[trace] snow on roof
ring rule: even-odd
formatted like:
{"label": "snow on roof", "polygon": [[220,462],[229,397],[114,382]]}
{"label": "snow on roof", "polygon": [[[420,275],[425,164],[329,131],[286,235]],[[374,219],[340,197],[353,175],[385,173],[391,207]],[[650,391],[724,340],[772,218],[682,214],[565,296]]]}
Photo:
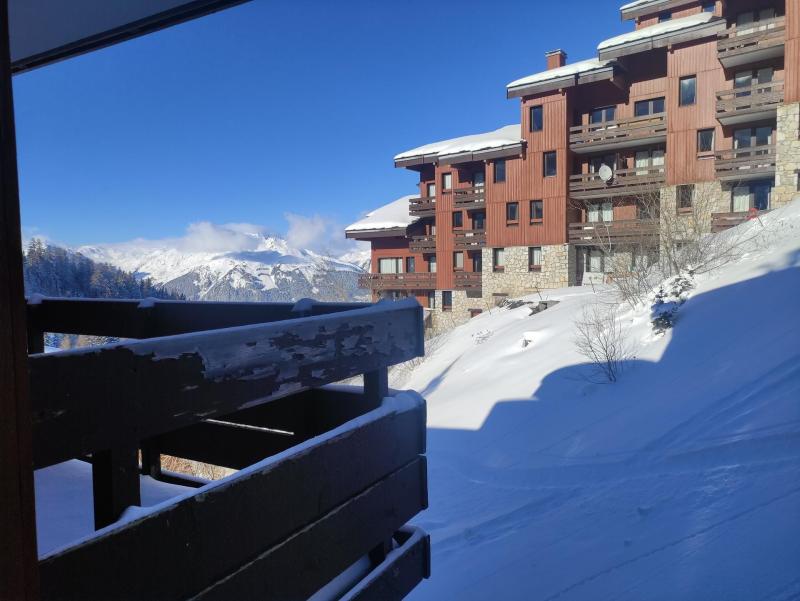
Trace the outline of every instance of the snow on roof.
{"label": "snow on roof", "polygon": [[560,67],[543,71],[538,73],[515,80],[508,84],[506,88],[511,88],[550,80],[572,75],[588,72],[608,66],[613,61],[609,60],[600,60],[595,58],[591,58],[573,63]]}
{"label": "snow on roof", "polygon": [[621,12],[622,11],[650,4],[657,4],[663,2],[663,0],[636,0],[626,4],[620,7]]}
{"label": "snow on roof", "polygon": [[418,217],[413,217],[409,215],[409,200],[419,198],[419,195],[407,195],[367,213],[365,217],[358,221],[348,226],[344,231],[351,232],[373,230],[380,230],[400,228],[405,228],[418,220]]}
{"label": "snow on roof", "polygon": [[394,160],[400,160],[422,155],[447,155],[465,152],[472,152],[521,143],[521,124],[515,124],[502,127],[496,130],[484,133],[469,135],[428,144],[406,151],[395,156]]}
{"label": "snow on roof", "polygon": [[703,12],[692,15],[659,23],[610,38],[600,43],[597,48],[599,50],[624,44],[631,42],[644,40],[659,35],[688,28],[708,22],[714,17],[713,13],[707,12]]}

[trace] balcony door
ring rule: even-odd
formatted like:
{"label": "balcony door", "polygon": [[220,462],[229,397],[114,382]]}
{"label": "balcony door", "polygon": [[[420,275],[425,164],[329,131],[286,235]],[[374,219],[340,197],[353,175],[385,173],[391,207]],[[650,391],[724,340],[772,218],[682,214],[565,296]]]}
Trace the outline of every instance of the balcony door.
{"label": "balcony door", "polygon": [[473,174],[472,179],[472,183],[473,187],[481,187],[481,188],[485,186],[485,171],[478,171]]}
{"label": "balcony door", "polygon": [[772,186],[772,181],[759,181],[752,182],[747,185],[734,187],[732,195],[732,212],[746,212],[751,209],[755,209],[761,211],[769,209]]}
{"label": "balcony door", "polygon": [[664,162],[665,156],[663,148],[651,150],[637,151],[635,155],[635,161],[636,175],[649,175],[651,169],[656,170],[657,168],[658,173],[662,173],[664,169]]}
{"label": "balcony door", "polygon": [[471,216],[472,225],[472,229],[477,230],[485,230],[485,212],[481,211],[474,211]]}
{"label": "balcony door", "polygon": [[[736,97],[745,97],[751,94],[750,86],[769,83],[773,81],[774,71],[773,67],[764,67],[759,69],[740,71],[736,72],[734,78],[734,89],[742,89],[742,91],[736,93]],[[759,92],[769,91],[769,89],[763,89]]]}
{"label": "balcony door", "polygon": [[598,173],[602,165],[606,165],[614,171],[616,170],[617,156],[613,154],[608,155],[595,157],[591,158],[589,165],[590,173]]}
{"label": "balcony door", "polygon": [[[771,145],[773,137],[773,130],[772,126],[761,126],[757,127],[743,128],[734,130],[734,149],[744,149],[753,147]],[[760,150],[754,154],[765,154],[769,150]]]}
{"label": "balcony door", "polygon": [[480,251],[471,253],[472,269],[473,272],[478,273],[482,272],[482,253]]}
{"label": "balcony door", "polygon": [[773,19],[777,16],[774,8],[770,7],[759,10],[742,12],[738,14],[736,20],[736,36],[748,35],[758,30],[762,31],[771,25],[763,25],[759,26],[757,23]]}
{"label": "balcony door", "polygon": [[611,201],[607,201],[605,202],[601,202],[589,204],[587,208],[587,221],[590,223],[594,223],[609,222],[613,221],[613,205]]}
{"label": "balcony door", "polygon": [[378,273],[383,274],[403,274],[403,263],[402,258],[392,257],[390,258],[380,258],[378,262]]}

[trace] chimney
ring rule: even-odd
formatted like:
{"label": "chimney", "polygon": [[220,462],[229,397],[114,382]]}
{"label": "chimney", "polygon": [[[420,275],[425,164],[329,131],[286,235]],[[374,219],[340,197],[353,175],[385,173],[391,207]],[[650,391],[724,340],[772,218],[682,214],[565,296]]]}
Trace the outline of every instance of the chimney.
{"label": "chimney", "polygon": [[548,70],[560,67],[566,65],[567,54],[561,49],[556,49],[545,53],[547,64],[547,68]]}

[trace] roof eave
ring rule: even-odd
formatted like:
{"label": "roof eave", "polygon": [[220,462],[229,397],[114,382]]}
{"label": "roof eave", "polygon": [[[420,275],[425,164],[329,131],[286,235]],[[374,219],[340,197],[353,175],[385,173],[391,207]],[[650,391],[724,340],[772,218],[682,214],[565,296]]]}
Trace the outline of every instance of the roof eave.
{"label": "roof eave", "polygon": [[633,7],[626,10],[620,9],[621,21],[633,20],[640,17],[654,14],[664,9],[672,8],[694,2],[697,0],[662,0],[650,4],[637,7]]}
{"label": "roof eave", "polygon": [[661,48],[665,48],[674,44],[701,39],[705,37],[713,36],[726,29],[726,20],[721,18],[717,18],[688,28],[657,35],[641,40],[635,40],[603,49],[597,49],[600,60],[608,60]]}
{"label": "roof eave", "polygon": [[521,155],[525,144],[522,139],[520,142],[499,147],[486,149],[477,151],[465,152],[439,156],[439,163],[442,165],[449,165],[460,164],[468,162],[489,160]]}
{"label": "roof eave", "polygon": [[394,237],[406,237],[407,227],[397,227],[395,228],[369,229],[359,230],[345,230],[345,237],[349,239],[364,240],[370,240],[375,238]]}
{"label": "roof eave", "polygon": [[609,80],[613,78],[617,71],[617,65],[608,65],[603,67],[580,73],[574,74],[554,79],[520,85],[507,88],[507,98],[524,97],[553,91],[565,88],[603,80]]}

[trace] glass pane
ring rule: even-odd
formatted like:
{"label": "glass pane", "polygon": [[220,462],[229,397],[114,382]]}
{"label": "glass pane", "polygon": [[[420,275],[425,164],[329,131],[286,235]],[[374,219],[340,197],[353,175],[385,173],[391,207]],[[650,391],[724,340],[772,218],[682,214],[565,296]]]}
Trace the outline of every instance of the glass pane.
{"label": "glass pane", "polygon": [[692,77],[680,79],[680,105],[690,105],[695,103],[695,93],[696,79]]}
{"label": "glass pane", "polygon": [[454,268],[459,269],[463,269],[463,253],[461,252],[457,252],[455,253],[454,254]]}
{"label": "glass pane", "polygon": [[714,130],[712,129],[698,131],[698,152],[707,152],[713,150],[713,146]]}
{"label": "glass pane", "polygon": [[602,264],[601,255],[599,250],[593,249],[589,251],[589,272],[602,272]]}
{"label": "glass pane", "polygon": [[733,206],[732,208],[733,212],[745,212],[749,209],[750,189],[746,186],[738,187],[733,189]]}
{"label": "glass pane", "polygon": [[414,273],[415,271],[415,258],[413,257],[407,257],[406,262],[406,272],[409,273]]}
{"label": "glass pane", "polygon": [[542,130],[543,126],[543,106],[535,106],[531,108],[530,112],[531,126],[531,131],[538,131]]}
{"label": "glass pane", "polygon": [[758,69],[757,74],[758,84],[770,83],[773,79],[773,71],[774,71],[772,67],[766,67]]}
{"label": "glass pane", "polygon": [[602,122],[603,118],[603,110],[601,109],[596,109],[591,112],[590,117],[590,123],[598,123]]}
{"label": "glass pane", "polygon": [[749,87],[752,85],[752,74],[749,70],[744,72],[740,72],[735,74],[734,83],[734,88],[738,88]]}
{"label": "glass pane", "polygon": [[756,146],[771,144],[772,128],[768,126],[756,127]]}
{"label": "glass pane", "polygon": [[775,16],[775,9],[771,7],[769,8],[764,8],[759,11],[759,21],[762,21],[774,18]]}
{"label": "glass pane", "polygon": [[452,174],[450,173],[445,173],[447,174],[443,174],[443,189],[447,190],[451,188],[452,186]]}
{"label": "glass pane", "polygon": [[432,197],[434,197],[436,188],[435,189],[435,184],[428,184],[427,187],[427,196]]}
{"label": "glass pane", "polygon": [[595,223],[600,221],[600,204],[592,204],[588,206],[587,218],[589,223]]}
{"label": "glass pane", "polygon": [[650,101],[636,101],[634,107],[634,116],[644,116],[650,113]]}
{"label": "glass pane", "polygon": [[608,121],[614,121],[615,119],[615,108],[617,107],[609,107],[605,109],[605,120]]}
{"label": "glass pane", "polygon": [[429,260],[429,272],[432,273],[436,273],[437,271],[437,267],[436,256],[432,255]]}
{"label": "glass pane", "polygon": [[653,150],[652,153],[652,165],[655,167],[663,167],[664,163],[664,150]]}
{"label": "glass pane", "polygon": [[752,187],[753,189],[753,207],[759,210],[767,210],[769,207],[770,194],[771,188],[770,184],[759,184]]}
{"label": "glass pane", "polygon": [[734,135],[734,149],[745,148],[749,148],[751,145],[751,139],[752,133],[750,127],[745,129],[735,130]]}
{"label": "glass pane", "polygon": [[753,22],[754,16],[753,12],[743,12],[738,15],[736,19],[736,24],[737,26],[749,24]]}
{"label": "glass pane", "polygon": [[613,206],[611,202],[604,202],[602,205],[602,221],[607,222],[613,221]]}
{"label": "glass pane", "polygon": [[657,98],[652,101],[652,114],[656,114],[663,113],[665,109],[665,100],[662,96],[662,98]]}
{"label": "glass pane", "polygon": [[473,186],[480,187],[485,185],[485,172],[477,172],[473,174]]}

